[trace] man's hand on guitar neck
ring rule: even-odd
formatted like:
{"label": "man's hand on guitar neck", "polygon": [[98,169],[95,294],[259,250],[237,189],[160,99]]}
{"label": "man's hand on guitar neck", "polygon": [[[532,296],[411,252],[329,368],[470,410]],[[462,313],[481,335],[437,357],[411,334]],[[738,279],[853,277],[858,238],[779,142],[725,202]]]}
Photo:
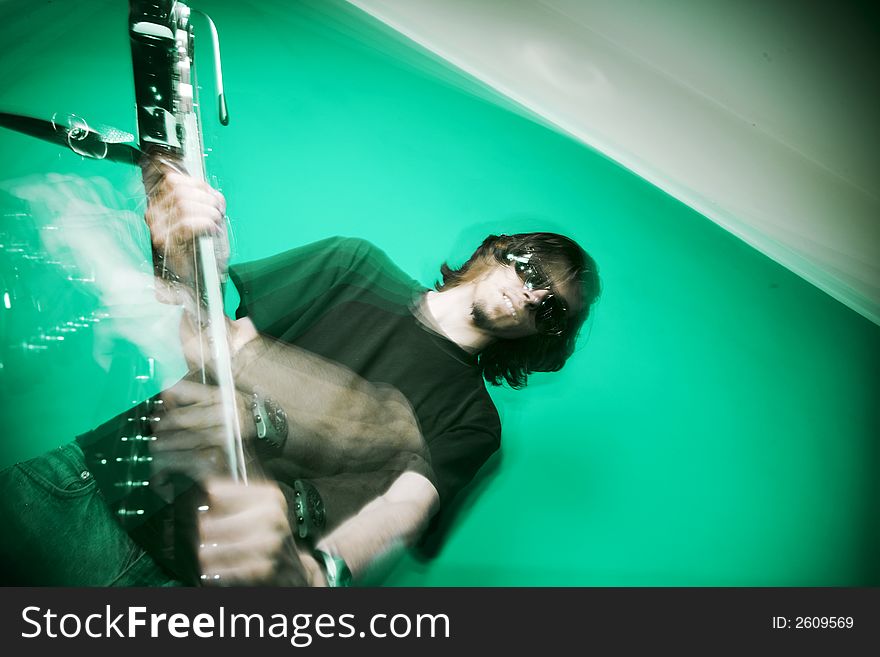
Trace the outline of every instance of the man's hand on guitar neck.
{"label": "man's hand on guitar neck", "polygon": [[195,238],[202,235],[210,235],[214,237],[215,252],[221,273],[225,272],[229,254],[229,245],[225,224],[226,201],[223,195],[205,182],[186,174],[179,162],[165,156],[153,156],[146,159],[142,165],[143,178],[147,199],[145,219],[150,231],[153,251],[160,269],[169,271],[172,278],[176,277],[187,283],[192,283],[195,274],[193,257]]}

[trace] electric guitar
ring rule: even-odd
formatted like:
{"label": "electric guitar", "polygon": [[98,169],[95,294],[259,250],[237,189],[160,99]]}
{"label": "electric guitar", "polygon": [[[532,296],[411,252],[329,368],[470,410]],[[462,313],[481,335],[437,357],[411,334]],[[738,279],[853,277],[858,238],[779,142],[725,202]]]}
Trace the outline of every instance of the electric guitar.
{"label": "electric guitar", "polygon": [[[102,488],[105,500],[131,536],[145,548],[160,564],[184,582],[198,583],[200,576],[196,558],[195,515],[202,504],[200,487],[187,476],[170,470],[157,479],[150,447],[160,399],[152,397],[121,418],[116,418],[81,438],[88,464]],[[194,56],[195,34],[192,11],[186,4],[172,0],[130,0],[129,24],[136,104],[139,148],[146,156],[141,165],[171,167],[205,182],[206,178]],[[227,475],[237,482],[248,483],[235,400],[235,391],[223,304],[222,286],[214,237],[198,234],[191,246],[194,276],[187,284],[192,286],[194,323],[207,339],[199,341],[198,365],[190,377],[204,384],[216,385],[221,398],[222,431]],[[229,124],[222,84],[216,28],[208,16],[203,15],[214,48],[220,123]],[[154,373],[151,359],[141,359],[131,394],[133,400],[144,398],[136,386],[148,384]],[[176,285],[176,273],[167,269],[165,254],[154,253],[155,276]]]}

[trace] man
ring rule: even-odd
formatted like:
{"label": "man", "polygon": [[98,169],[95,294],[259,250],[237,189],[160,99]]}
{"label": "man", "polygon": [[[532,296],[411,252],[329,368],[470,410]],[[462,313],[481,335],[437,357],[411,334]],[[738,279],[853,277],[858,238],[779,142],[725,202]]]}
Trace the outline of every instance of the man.
{"label": "man", "polygon": [[[360,240],[334,238],[260,261],[232,267],[230,273],[243,301],[230,328],[241,434],[265,478],[246,487],[213,472],[188,472],[206,492],[205,510],[197,515],[199,571],[205,583],[338,585],[362,580],[377,563],[417,540],[437,512],[446,507],[500,445],[500,421],[483,382],[523,387],[530,372],[560,370],[573,351],[577,334],[600,290],[594,261],[573,241],[553,233],[489,236],[459,270],[442,265],[442,281],[429,292],[407,277],[374,247]],[[193,235],[217,232],[224,253],[224,199],[215,191],[162,165],[145,170],[150,202],[146,216],[157,255],[186,282]],[[166,393],[155,427],[157,458],[181,470],[183,452],[216,452],[216,396],[209,387],[185,381]],[[325,526],[304,539],[301,498],[303,481],[323,496]],[[260,416],[251,411],[257,402],[265,415],[267,403],[281,419],[283,438],[269,449],[260,449]],[[164,583],[160,572],[138,552],[135,563],[151,567],[148,575],[129,571],[116,583]],[[80,440],[94,471],[98,439]]]}

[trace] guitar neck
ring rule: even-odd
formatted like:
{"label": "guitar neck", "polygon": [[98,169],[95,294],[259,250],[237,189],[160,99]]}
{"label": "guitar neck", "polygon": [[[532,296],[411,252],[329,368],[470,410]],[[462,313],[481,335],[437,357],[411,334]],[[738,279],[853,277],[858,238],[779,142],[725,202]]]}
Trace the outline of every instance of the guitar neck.
{"label": "guitar neck", "polygon": [[[130,0],[129,22],[140,149],[151,155],[167,155],[183,165],[188,175],[206,181],[201,124],[198,109],[198,87],[194,62],[194,31],[189,6],[173,0]],[[222,284],[213,236],[203,235],[197,238],[193,247],[196,269],[194,284],[200,312],[204,310],[205,316],[200,323],[207,326],[211,354],[205,355],[212,361],[202,366],[203,377],[209,369],[214,374],[223,402],[224,416],[223,420],[230,474],[233,479],[246,481],[247,477],[235,401],[235,392],[223,304]]]}

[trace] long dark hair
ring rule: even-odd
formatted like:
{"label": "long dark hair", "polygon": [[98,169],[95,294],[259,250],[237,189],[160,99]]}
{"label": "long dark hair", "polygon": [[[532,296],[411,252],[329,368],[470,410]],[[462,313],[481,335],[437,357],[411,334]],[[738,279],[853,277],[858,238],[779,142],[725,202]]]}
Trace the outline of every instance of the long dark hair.
{"label": "long dark hair", "polygon": [[568,322],[562,335],[535,335],[514,339],[498,339],[481,351],[477,359],[484,378],[493,385],[501,385],[504,380],[514,389],[525,387],[530,372],[548,372],[560,370],[573,352],[579,331],[588,316],[592,305],[600,295],[601,287],[596,263],[578,244],[569,238],[555,233],[537,232],[509,235],[490,235],[460,268],[454,270],[445,262],[441,267],[442,280],[434,286],[438,292],[469,282],[478,263],[491,264],[493,260],[509,266],[508,255],[530,253],[552,271],[557,285],[573,282],[581,292],[580,307],[577,312],[569,311]]}

